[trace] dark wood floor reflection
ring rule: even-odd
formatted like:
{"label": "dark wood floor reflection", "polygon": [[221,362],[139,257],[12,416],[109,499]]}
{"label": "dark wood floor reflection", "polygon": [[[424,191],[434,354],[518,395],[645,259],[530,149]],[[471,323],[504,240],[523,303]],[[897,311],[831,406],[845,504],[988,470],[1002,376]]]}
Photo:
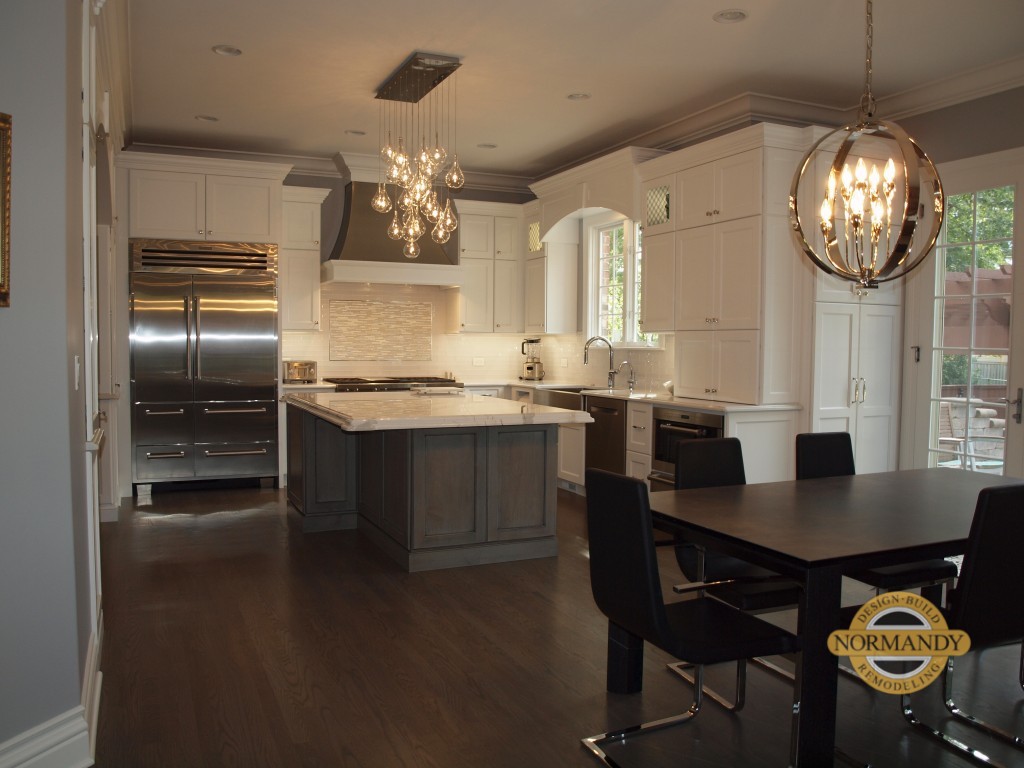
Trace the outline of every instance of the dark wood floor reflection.
{"label": "dark wood floor reflection", "polygon": [[[689,705],[690,688],[664,668],[665,656],[648,648],[643,694],[619,697],[604,692],[606,626],[589,593],[583,500],[559,492],[559,558],[413,574],[403,573],[356,532],[302,534],[280,490],[251,488],[153,494],[153,504],[123,511],[121,522],[102,525],[104,637],[102,694],[95,763],[101,768],[261,766],[536,768],[597,765],[578,740],[610,728],[679,713]],[[693,723],[631,743],[620,758],[625,766],[786,766],[792,688],[761,670],[751,669],[747,707],[735,716],[709,702]],[[876,766],[959,766],[965,763],[907,730],[894,699],[841,679],[839,745],[847,752]],[[1017,647],[994,651],[964,662],[960,688],[982,716],[1024,733],[1024,704],[1016,681]],[[1024,765],[1023,756],[967,732],[976,744],[1010,765]],[[940,690],[935,686],[919,696],[921,713],[941,720]],[[663,570],[666,587],[681,579],[667,550]],[[728,689],[732,667],[713,670],[716,686]],[[775,620],[792,623],[791,613]]]}

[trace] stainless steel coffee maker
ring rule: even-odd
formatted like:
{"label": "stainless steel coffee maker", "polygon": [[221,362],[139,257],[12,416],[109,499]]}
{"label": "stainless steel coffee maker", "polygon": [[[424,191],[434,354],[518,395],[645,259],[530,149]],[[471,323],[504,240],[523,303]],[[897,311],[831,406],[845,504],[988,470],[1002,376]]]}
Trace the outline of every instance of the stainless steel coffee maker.
{"label": "stainless steel coffee maker", "polygon": [[526,356],[526,360],[523,365],[523,373],[520,378],[523,380],[540,380],[544,378],[544,370],[543,365],[538,356],[541,338],[528,338],[523,340],[521,347],[522,354]]}

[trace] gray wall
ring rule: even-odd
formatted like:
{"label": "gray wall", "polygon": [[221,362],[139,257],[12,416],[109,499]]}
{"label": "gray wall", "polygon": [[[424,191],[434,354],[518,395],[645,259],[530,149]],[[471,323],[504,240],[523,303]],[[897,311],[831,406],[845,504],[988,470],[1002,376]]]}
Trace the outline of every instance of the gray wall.
{"label": "gray wall", "polygon": [[81,627],[88,625],[88,570],[81,557],[85,540],[76,529],[84,514],[83,491],[84,401],[73,385],[73,355],[82,353],[80,128],[76,124],[80,86],[80,2],[73,0],[2,0],[0,30],[0,111],[13,115],[11,242],[11,307],[0,309],[0,357],[3,361],[0,433],[0,650],[0,742],[79,706],[82,661],[87,639],[81,637]]}
{"label": "gray wall", "polygon": [[921,145],[935,163],[940,163],[1002,151],[1024,145],[1024,132],[1020,129],[1024,119],[1024,87],[1008,91],[896,121]]}

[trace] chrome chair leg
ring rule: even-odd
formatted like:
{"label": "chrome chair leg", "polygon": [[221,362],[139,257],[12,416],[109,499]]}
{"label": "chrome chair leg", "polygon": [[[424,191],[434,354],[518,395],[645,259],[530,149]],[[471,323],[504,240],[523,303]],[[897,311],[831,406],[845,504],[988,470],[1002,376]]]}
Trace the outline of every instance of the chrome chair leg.
{"label": "chrome chair leg", "polygon": [[694,687],[694,697],[691,705],[686,712],[679,715],[628,727],[582,739],[580,743],[604,764],[610,768],[622,768],[602,747],[613,742],[623,742],[628,738],[686,723],[698,714],[702,704],[704,687],[703,683],[704,669],[703,665],[695,665],[694,678],[697,682]]}
{"label": "chrome chair leg", "polygon": [[[953,699],[953,682],[954,658],[950,657],[947,662],[944,678],[944,702],[948,711],[959,720],[1023,751],[1024,751],[1024,738],[1011,733],[991,724],[978,719],[961,709]],[[1022,667],[1024,667],[1024,644],[1022,644]]]}
{"label": "chrome chair leg", "polygon": [[[746,660],[738,660],[736,664],[736,688],[733,702],[728,701],[723,695],[703,684],[703,667],[685,662],[668,663],[667,668],[694,686],[695,695],[705,695],[725,708],[730,711],[737,712],[741,710],[745,703],[746,669]],[[694,675],[689,673],[688,669],[695,669]],[[701,682],[698,686],[698,678]]]}
{"label": "chrome chair leg", "polygon": [[991,756],[960,741],[937,729],[922,722],[913,711],[911,705],[911,697],[907,694],[901,694],[901,710],[906,721],[914,728],[941,742],[945,747],[964,756],[970,760],[986,765],[994,766],[998,768],[1007,768],[1003,764],[995,761]]}

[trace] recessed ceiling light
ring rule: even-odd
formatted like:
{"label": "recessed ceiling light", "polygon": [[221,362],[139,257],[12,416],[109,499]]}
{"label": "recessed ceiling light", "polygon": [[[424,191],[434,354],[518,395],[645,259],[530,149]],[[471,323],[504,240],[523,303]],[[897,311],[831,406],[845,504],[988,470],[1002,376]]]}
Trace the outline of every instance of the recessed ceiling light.
{"label": "recessed ceiling light", "polygon": [[202,122],[213,123],[218,122],[219,118],[215,116],[199,114],[195,116],[195,120]]}
{"label": "recessed ceiling light", "polygon": [[498,145],[491,143],[480,143],[476,145],[478,148],[490,150],[491,149],[496,149]]}
{"label": "recessed ceiling light", "polygon": [[744,10],[738,9],[727,9],[716,12],[713,16],[713,20],[719,23],[725,24],[741,22],[747,18],[747,14]]}
{"label": "recessed ceiling light", "polygon": [[241,55],[242,51],[237,47],[225,44],[219,44],[212,47],[212,51],[218,55],[230,57],[236,57]]}
{"label": "recessed ceiling light", "polygon": [[567,95],[567,99],[571,101],[580,101],[587,100],[591,98],[591,94],[583,92],[575,92]]}
{"label": "recessed ceiling light", "polygon": [[348,129],[344,131],[345,134],[353,136],[365,136],[367,131],[352,129]]}

